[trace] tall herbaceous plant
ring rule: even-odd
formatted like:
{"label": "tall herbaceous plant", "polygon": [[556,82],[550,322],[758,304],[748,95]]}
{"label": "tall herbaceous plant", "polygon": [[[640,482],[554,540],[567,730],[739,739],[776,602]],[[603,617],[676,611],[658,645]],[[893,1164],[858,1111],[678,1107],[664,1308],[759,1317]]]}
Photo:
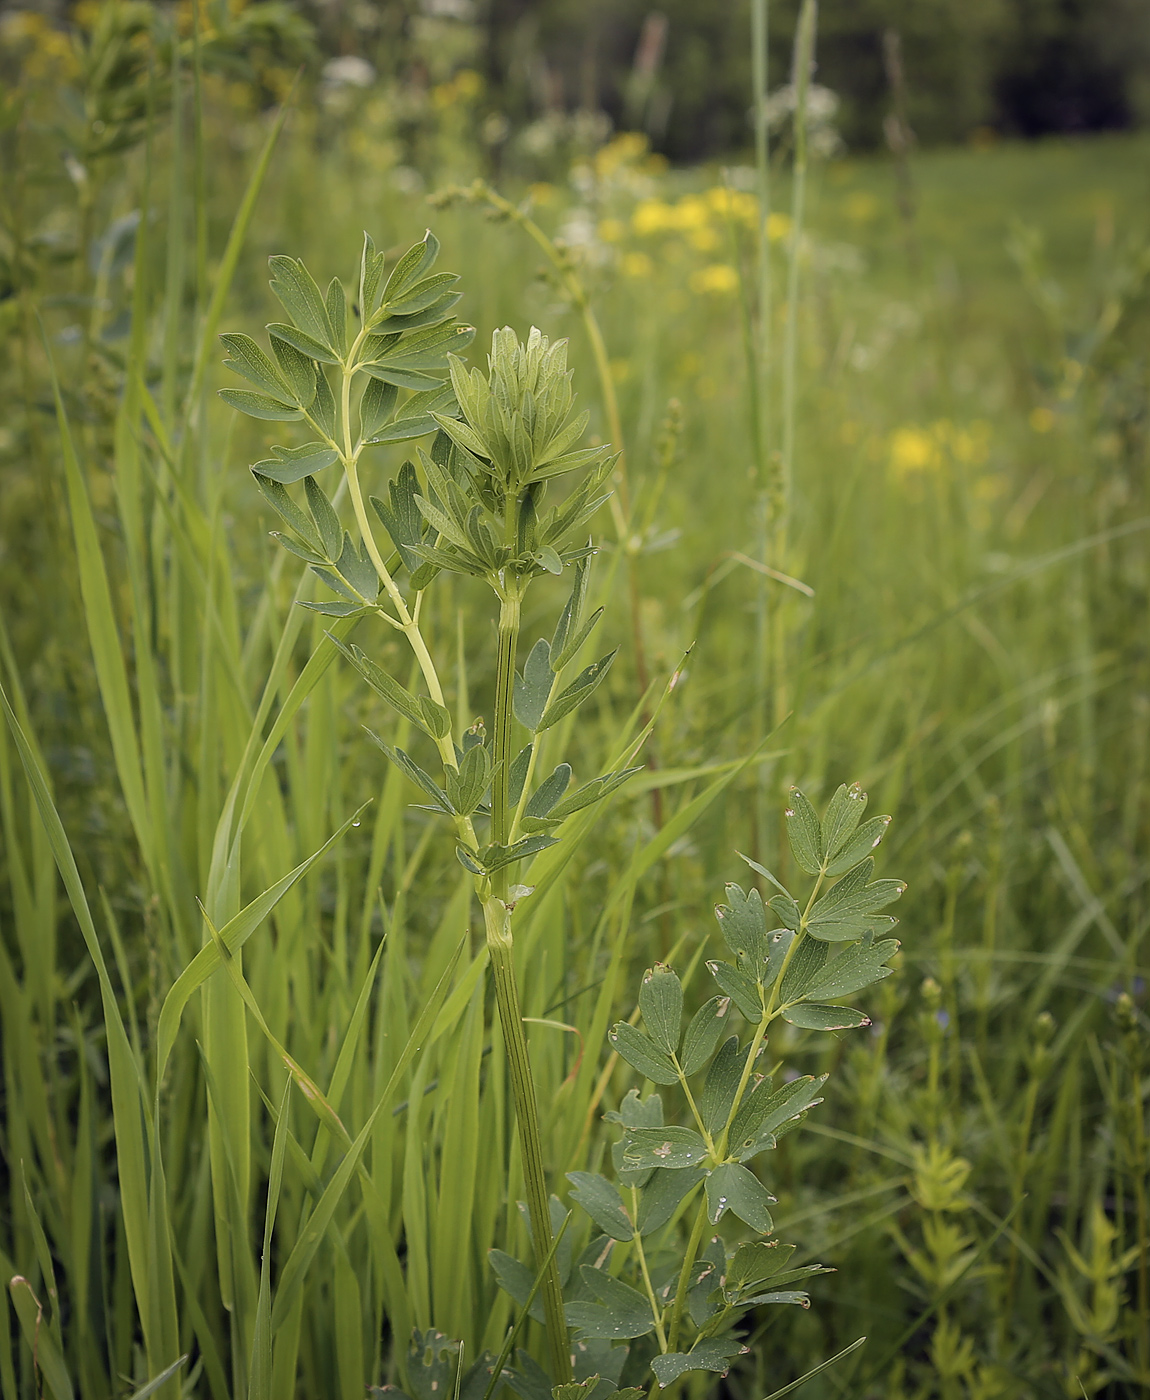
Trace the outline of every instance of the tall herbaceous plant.
{"label": "tall herbaceous plant", "polygon": [[[412,751],[367,732],[432,813],[443,818],[481,909],[506,1074],[511,1087],[531,1255],[525,1262],[494,1248],[489,1262],[516,1309],[500,1355],[463,1356],[460,1344],[435,1331],[417,1334],[404,1371],[413,1394],[433,1393],[442,1381],[479,1400],[506,1384],[529,1400],[554,1394],[557,1400],[674,1384],[690,1370],[724,1372],[745,1347],[736,1325],[753,1306],[808,1302],[792,1285],[821,1270],[773,1241],[772,1196],[752,1166],[819,1101],[821,1079],[789,1073],[767,1052],[773,1024],[824,1031],[867,1025],[865,1013],[833,1003],[887,975],[896,941],[875,935],[894,920],[879,912],[903,891],[898,881],[870,879],[887,817],[861,822],[866,796],[842,786],[821,821],[797,790],[785,815],[795,863],[814,880],[801,903],[757,863],[770,897],[729,885],[719,924],[733,960],[706,964],[719,989],[682,1028],[685,984],[670,966],[657,965],[644,976],[637,1015],[610,1032],[611,1048],[652,1083],[677,1088],[686,1124],[665,1120],[661,1097],[630,1091],[608,1119],[623,1129],[613,1148],[615,1179],[586,1170],[586,1133],[566,1162],[547,1161],[514,961],[515,933],[536,892],[536,870],[553,879],[557,864],[531,864],[551,848],[586,836],[595,812],[628,778],[650,725],[618,735],[617,762],[579,786],[554,742],[609,673],[615,652],[596,656],[592,638],[603,609],[587,611],[592,546],[581,532],[606,499],[614,459],[607,447],[580,447],[588,415],[576,415],[566,348],[532,328],[525,343],[508,327],[494,333],[485,373],[458,358],[474,332],[453,320],[456,277],[432,271],[439,245],[430,233],[391,268],[366,235],[352,305],[338,278],[323,293],[300,261],[274,257],[272,288],[291,319],[269,326],[270,356],[246,335],[224,335],[229,366],[254,387],[220,391],[235,408],[258,419],[300,423],[307,438],[251,466],[258,487],[285,524],[278,542],[309,565],[331,596],[301,604],[332,619],[328,640],[396,714]],[[446,693],[452,657],[425,622],[424,601],[443,573],[468,575],[490,588],[496,655],[490,727],[453,716]],[[253,999],[219,934],[209,931],[233,986],[218,979],[206,1035],[238,1047]],[[210,1099],[212,1164],[222,1276],[227,1272],[228,1222],[219,1204],[236,1188],[220,1101]],[[550,575],[570,582],[550,635],[521,640],[525,598],[534,580]],[[286,1311],[266,1303],[268,1224],[250,1374],[267,1374],[270,1330]],[[365,490],[360,469],[377,474],[371,447],[422,440],[378,495]],[[387,634],[400,633],[410,651],[409,685],[377,663]],[[579,1225],[557,1197],[565,1169],[584,1218]],[[296,1246],[279,1282],[295,1287],[308,1258]],[[316,1086],[284,1051],[285,1062],[314,1104]],[[372,1121],[346,1153],[354,1166]],[[272,1173],[285,1167],[279,1129]],[[746,1043],[729,1031],[743,1018]]]}

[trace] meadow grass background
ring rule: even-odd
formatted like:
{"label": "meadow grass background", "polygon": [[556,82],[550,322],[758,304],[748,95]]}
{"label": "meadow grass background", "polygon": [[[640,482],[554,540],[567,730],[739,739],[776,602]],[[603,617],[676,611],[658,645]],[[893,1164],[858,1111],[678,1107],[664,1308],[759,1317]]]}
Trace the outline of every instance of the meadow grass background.
{"label": "meadow grass background", "polygon": [[[806,1396],[1136,1396],[1149,1386],[1145,1127],[1147,796],[1147,138],[1124,136],[916,154],[914,224],[900,218],[889,161],[846,157],[814,169],[802,253],[794,515],[785,567],[814,597],[763,579],[738,278],[750,252],[742,171],[667,171],[626,137],[530,192],[540,226],[564,239],[604,331],[621,412],[632,504],[629,562],[604,510],[596,577],[619,662],[574,737],[577,778],[603,771],[640,702],[636,624],[650,678],[661,685],[692,651],[651,737],[651,766],[560,861],[539,857],[540,900],[517,937],[530,1032],[553,1189],[602,1160],[612,1132],[600,1121],[636,1078],[606,1057],[605,1028],[630,1012],[642,968],[673,952],[696,1000],[724,880],[747,880],[739,849],[786,873],[778,817],[791,782],[822,805],[840,781],[859,780],[893,820],[882,869],[907,879],[898,974],[868,994],[869,1033],[779,1038],[790,1063],[833,1074],[825,1102],[771,1163],[779,1235],[839,1272],[818,1280],[811,1311],[765,1314],[725,1391],[760,1398],[864,1333],[864,1350],[803,1388]],[[414,1381],[403,1356],[411,1326],[497,1350],[513,1312],[486,1264],[487,1247],[525,1248],[509,1104],[467,881],[445,841],[359,729],[399,732],[343,666],[320,669],[326,622],[291,606],[302,574],[266,537],[271,521],[244,468],[277,439],[217,401],[216,329],[259,331],[276,313],[265,281],[269,253],[302,256],[319,281],[352,272],[363,229],[394,250],[434,228],[482,350],[499,324],[566,336],[593,434],[609,435],[581,322],[519,228],[465,204],[430,208],[425,192],[476,173],[464,91],[445,97],[436,143],[399,171],[367,108],[341,124],[305,109],[275,144],[223,305],[212,306],[229,232],[271,122],[207,104],[200,159],[186,127],[105,162],[77,205],[35,127],[21,127],[10,226],[21,276],[5,306],[1,672],[14,723],[0,731],[0,995],[4,1063],[0,1259],[11,1304],[0,1337],[0,1395],[125,1395],[190,1353],[160,1394],[362,1397],[365,1385]],[[362,1169],[288,1082],[278,1050],[251,1019],[245,1060],[200,1043],[198,996],[188,1006],[161,1086],[155,1084],[160,1005],[203,938],[196,898],[230,915],[312,855],[369,799],[373,803],[251,934],[243,970],[269,1030],[328,1097],[352,1139],[372,1120]],[[480,590],[451,582],[424,618],[455,664],[450,702],[465,721],[490,709],[495,633]],[[205,1136],[209,1093],[250,1125],[230,1143],[235,1199],[212,1203]],[[775,218],[772,346],[777,393],[787,225]],[[141,228],[68,261],[70,230],[95,239],[142,206]],[[365,629],[356,640],[405,679],[400,648]],[[782,669],[763,671],[763,612],[779,628]],[[376,490],[404,457],[379,448],[368,478]],[[785,720],[748,765],[772,705]]]}

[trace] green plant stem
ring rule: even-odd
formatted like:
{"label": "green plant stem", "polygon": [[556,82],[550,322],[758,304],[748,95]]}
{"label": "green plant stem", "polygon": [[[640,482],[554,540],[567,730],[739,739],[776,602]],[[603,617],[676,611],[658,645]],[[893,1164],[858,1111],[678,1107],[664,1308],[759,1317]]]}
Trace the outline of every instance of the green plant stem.
{"label": "green plant stem", "polygon": [[1138,1272],[1137,1285],[1137,1350],[1139,1369],[1145,1378],[1150,1371],[1150,1257],[1150,1232],[1147,1219],[1146,1152],[1141,1045],[1136,1031],[1129,1037],[1131,1060],[1131,1104],[1133,1120],[1131,1159],[1133,1169],[1131,1173],[1136,1214]]}
{"label": "green plant stem", "polygon": [[514,971],[510,911],[494,895],[483,902],[487,942],[515,1106],[523,1170],[537,1264],[545,1273],[542,1290],[547,1333],[553,1376],[558,1384],[570,1380],[571,1364],[560,1277],[553,1253],[548,1261],[552,1237],[536,1097]]}
{"label": "green plant stem", "polygon": [[[795,96],[791,227],[788,254],[786,318],[784,334],[782,372],[782,434],[772,548],[775,566],[788,570],[789,538],[793,501],[797,386],[799,267],[805,203],[807,160],[806,102],[813,56],[817,7],[816,0],[803,0],[795,42],[792,82]],[[775,725],[781,724],[788,708],[786,684],[788,637],[781,600],[772,611],[770,626],[770,646]]]}
{"label": "green plant stem", "polygon": [[[767,107],[769,76],[769,0],[752,0],[751,17],[752,64],[754,105],[756,188],[759,205],[756,256],[757,329],[751,327],[749,310],[744,310],[748,381],[757,482],[755,554],[770,566],[771,540],[771,328],[772,298],[769,239],[770,193],[769,138]],[[753,742],[760,744],[771,723],[770,674],[771,611],[768,578],[764,574],[758,578],[753,679],[755,691]],[[769,823],[767,785],[759,781],[754,812],[754,844],[761,850]]]}
{"label": "green plant stem", "polygon": [[717,1145],[716,1155],[718,1161],[724,1161],[728,1142],[729,1131],[740,1106],[753,1070],[753,1066],[764,1041],[768,1027],[781,1011],[778,1002],[783,979],[797,949],[805,936],[806,925],[825,879],[825,861],[800,918],[800,927],[793,938],[772,986],[771,992],[762,1017],[753,1037],[727,1120]]}
{"label": "green plant stem", "polygon": [[[545,1272],[542,1291],[552,1369],[557,1383],[569,1380],[571,1368],[561,1284],[552,1248],[552,1234],[537,1104],[514,969],[510,910],[507,903],[509,867],[504,866],[490,876],[490,892],[483,902],[486,934],[515,1106],[523,1171],[538,1267]],[[494,844],[507,845],[510,826],[508,791],[511,762],[515,661],[520,627],[523,584],[512,576],[501,585],[493,732],[493,758],[491,839]]]}
{"label": "green plant stem", "polygon": [[[635,1228],[633,1239],[641,1274],[655,1324],[655,1329],[661,1352],[665,1354],[668,1349],[667,1341],[663,1326],[662,1310],[658,1303],[651,1279],[640,1232]],[[631,1187],[632,1217],[637,1221],[639,1206],[639,1194],[637,1188]]]}
{"label": "green plant stem", "polygon": [[683,1310],[685,1305],[691,1269],[696,1258],[708,1218],[705,1195],[702,1195],[699,1205],[676,1288],[670,1327],[667,1336],[668,1350],[675,1351],[678,1346]]}
{"label": "green plant stem", "polygon": [[792,82],[794,91],[794,145],[791,228],[788,255],[787,288],[787,312],[783,351],[783,407],[780,500],[778,524],[780,554],[784,556],[792,504],[797,394],[797,339],[800,248],[805,205],[807,158],[806,104],[813,55],[817,9],[816,0],[804,0],[796,36]]}
{"label": "green plant stem", "polygon": [[674,1058],[679,1077],[679,1082],[701,1135],[709,1151],[715,1152],[715,1143],[701,1116],[694,1097],[676,1056]]}
{"label": "green plant stem", "polygon": [[[355,368],[344,368],[341,392],[341,414],[343,425],[343,444],[327,439],[341,453],[348,490],[359,529],[373,566],[398,615],[400,627],[413,651],[432,699],[444,707],[444,696],[438,673],[419,626],[417,618],[409,609],[401,591],[391,575],[376,542],[367,513],[358,476],[358,450],[352,447],[350,421],[350,387]],[[436,743],[445,766],[455,769],[456,761],[453,743],[450,734]],[[364,334],[362,330],[347,357],[350,366]]]}
{"label": "green plant stem", "polygon": [[766,487],[769,460],[770,430],[770,340],[771,288],[769,252],[770,180],[767,107],[769,43],[768,0],[752,0],[752,56],[754,93],[756,186],[759,205],[758,236],[756,253],[757,269],[758,333],[757,342],[748,335],[749,366],[756,458],[760,490]]}
{"label": "green plant stem", "polygon": [[[1025,1186],[1031,1154],[1031,1136],[1040,1080],[1038,1069],[1032,1068],[1028,1081],[1012,1184],[1012,1203],[1014,1210],[1020,1209],[1026,1197]],[[1013,1298],[1019,1262],[1019,1251],[1017,1237],[1011,1239],[1004,1289],[1004,1297]],[[1002,1338],[1005,1343],[1005,1333]]]}
{"label": "green plant stem", "polygon": [[[507,844],[511,817],[509,809],[509,779],[512,756],[513,700],[516,654],[521,618],[522,587],[517,579],[511,578],[501,592],[494,710],[491,842],[502,845]],[[504,866],[492,875],[493,890],[497,897],[505,899],[508,885],[508,867]]]}

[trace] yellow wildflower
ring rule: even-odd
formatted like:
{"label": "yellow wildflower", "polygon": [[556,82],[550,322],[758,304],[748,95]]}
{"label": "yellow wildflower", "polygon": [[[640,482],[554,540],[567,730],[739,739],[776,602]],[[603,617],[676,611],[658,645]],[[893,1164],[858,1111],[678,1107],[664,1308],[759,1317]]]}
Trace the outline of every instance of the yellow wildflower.
{"label": "yellow wildflower", "polygon": [[690,285],[693,292],[704,294],[716,294],[725,295],[733,292],[738,288],[739,280],[735,268],[727,264],[713,263],[691,274]]}
{"label": "yellow wildflower", "polygon": [[632,252],[625,255],[621,262],[621,267],[625,276],[633,278],[644,278],[650,276],[654,270],[652,260],[645,252]]}
{"label": "yellow wildflower", "polygon": [[101,0],[80,0],[73,9],[72,16],[73,22],[86,31],[94,30],[102,8]]}
{"label": "yellow wildflower", "polygon": [[433,105],[442,110],[458,104],[472,101],[481,94],[483,86],[483,80],[479,73],[471,69],[462,69],[452,79],[433,88],[431,94]]}
{"label": "yellow wildflower", "polygon": [[892,475],[901,482],[913,474],[939,470],[942,465],[942,457],[936,435],[912,425],[897,429],[892,436],[890,451],[890,466]]}
{"label": "yellow wildflower", "polygon": [[706,201],[699,196],[689,195],[679,200],[674,211],[675,227],[684,231],[701,228],[709,223],[709,212]]}
{"label": "yellow wildflower", "polygon": [[20,75],[27,79],[36,80],[51,76],[58,77],[78,72],[79,64],[67,33],[53,27],[45,16],[35,12],[18,10],[0,19],[0,44],[20,51]]}
{"label": "yellow wildflower", "polygon": [[601,221],[598,227],[598,235],[601,241],[609,243],[615,243],[624,240],[626,229],[622,221],[614,218],[608,218]]}
{"label": "yellow wildflower", "polygon": [[792,221],[789,215],[782,213],[775,212],[768,215],[767,222],[767,231],[768,239],[773,242],[782,241],[789,237],[792,227]]}
{"label": "yellow wildflower", "polygon": [[713,227],[707,225],[690,230],[688,240],[693,247],[702,252],[712,252],[720,245],[720,236]]}
{"label": "yellow wildflower", "polygon": [[719,185],[708,190],[704,197],[709,207],[716,215],[754,225],[758,220],[758,201],[752,194]]}
{"label": "yellow wildflower", "polygon": [[632,226],[639,235],[649,235],[677,231],[689,234],[709,228],[712,212],[707,199],[697,195],[686,195],[673,205],[657,198],[647,198],[637,204],[632,215]]}
{"label": "yellow wildflower", "polygon": [[638,161],[647,153],[648,139],[644,134],[635,132],[624,132],[619,134],[599,150],[594,157],[595,174],[601,179],[607,178],[622,166]]}
{"label": "yellow wildflower", "polygon": [[664,201],[652,197],[639,202],[632,214],[632,226],[637,234],[646,235],[663,232],[676,227],[674,209]]}

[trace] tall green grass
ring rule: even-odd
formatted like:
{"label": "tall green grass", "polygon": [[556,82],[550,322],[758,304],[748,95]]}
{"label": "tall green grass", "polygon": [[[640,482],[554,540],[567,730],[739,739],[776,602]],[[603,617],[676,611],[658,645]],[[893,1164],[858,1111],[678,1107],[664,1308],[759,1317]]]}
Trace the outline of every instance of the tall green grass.
{"label": "tall green grass", "polygon": [[[1147,608],[1144,195],[1130,174],[1138,140],[945,154],[918,158],[923,279],[908,280],[890,174],[864,161],[810,170],[807,233],[791,241],[795,472],[784,571],[815,594],[787,593],[786,720],[769,759],[747,765],[762,688],[760,489],[734,299],[692,287],[692,273],[729,255],[632,228],[633,209],[717,184],[707,173],[609,175],[532,213],[545,234],[560,233],[572,201],[626,226],[578,266],[614,376],[638,541],[597,564],[600,589],[634,569],[634,604],[609,608],[608,635],[640,625],[651,684],[667,694],[652,734],[659,760],[563,858],[544,852],[516,951],[550,1181],[600,1164],[612,1135],[600,1120],[633,1081],[603,1050],[641,968],[672,954],[699,1000],[711,915],[738,847],[785,864],[768,822],[792,780],[815,795],[856,776],[896,821],[891,862],[918,875],[903,902],[908,952],[864,1043],[780,1043],[811,1072],[837,1068],[823,1117],[780,1146],[772,1187],[802,1255],[836,1264],[808,1315],[767,1319],[727,1387],[765,1396],[865,1332],[867,1347],[805,1388],[826,1395],[1137,1395],[1147,1383],[1145,1065],[1147,668],[1140,637]],[[513,1116],[468,877],[397,776],[363,757],[358,725],[381,721],[324,636],[351,632],[294,606],[314,585],[262,539],[263,509],[242,468],[265,442],[216,403],[215,331],[271,320],[262,262],[268,252],[300,252],[323,279],[353,262],[365,226],[382,246],[407,245],[432,218],[481,341],[502,322],[571,336],[578,388],[604,440],[613,432],[589,366],[585,308],[535,272],[520,231],[463,206],[437,211],[362,172],[349,145],[319,151],[305,121],[267,126],[242,158],[223,143],[224,114],[202,98],[204,139],[156,124],[150,147],[105,168],[91,215],[96,229],[139,207],[130,283],[117,271],[106,293],[132,315],[127,341],[72,342],[45,272],[21,294],[22,318],[6,385],[2,666],[0,972],[4,1081],[0,1258],[11,1306],[0,1340],[3,1400],[127,1393],[362,1397],[365,1385],[421,1383],[406,1347],[413,1327],[462,1342],[464,1366],[502,1345],[515,1311],[486,1264],[489,1246],[526,1256]],[[474,628],[479,596],[459,580],[422,622],[456,662],[447,700],[462,728],[492,708],[495,644]],[[577,738],[576,774],[598,772],[645,713],[634,663],[619,665]],[[660,439],[672,395],[683,413],[677,458]],[[378,658],[404,680],[408,663],[397,647]],[[25,190],[27,228],[50,212]],[[622,257],[642,252],[649,270],[629,277]]]}

